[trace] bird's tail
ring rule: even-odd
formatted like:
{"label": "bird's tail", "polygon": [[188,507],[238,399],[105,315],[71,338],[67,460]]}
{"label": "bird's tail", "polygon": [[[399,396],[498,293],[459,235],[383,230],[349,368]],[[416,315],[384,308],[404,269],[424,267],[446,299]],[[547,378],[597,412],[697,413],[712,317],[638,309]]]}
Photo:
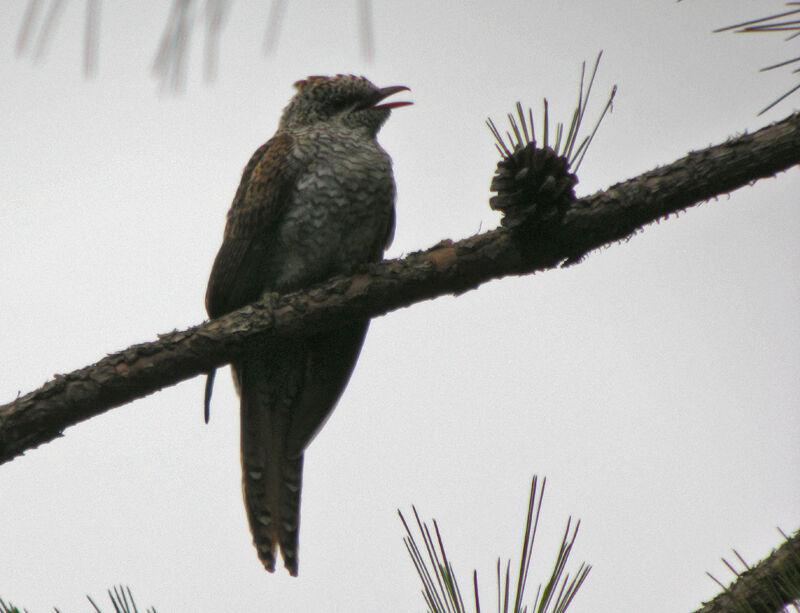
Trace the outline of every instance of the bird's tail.
{"label": "bird's tail", "polygon": [[249,522],[259,557],[268,571],[274,571],[276,546],[280,547],[285,566],[294,577],[297,573],[298,536],[303,458],[303,451],[330,414],[351,374],[367,330],[368,322],[359,322],[310,339],[274,343],[262,354],[251,354],[233,367],[241,398],[241,436],[244,496]]}
{"label": "bird's tail", "polygon": [[288,406],[281,406],[281,395],[276,393],[276,382],[291,385],[291,369],[277,374],[259,358],[248,360],[235,368],[241,395],[241,439],[244,499],[250,526],[259,558],[268,571],[273,572],[275,568],[276,548],[280,547],[285,566],[292,576],[296,576],[298,569],[298,543],[303,457],[302,453],[293,457],[287,456],[286,435],[289,425]]}

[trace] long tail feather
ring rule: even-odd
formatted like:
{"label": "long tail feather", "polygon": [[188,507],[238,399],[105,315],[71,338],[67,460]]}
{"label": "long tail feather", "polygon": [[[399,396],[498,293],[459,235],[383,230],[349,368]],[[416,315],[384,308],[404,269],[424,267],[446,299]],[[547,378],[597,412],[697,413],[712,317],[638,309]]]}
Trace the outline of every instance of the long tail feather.
{"label": "long tail feather", "polygon": [[367,330],[368,322],[363,322],[310,339],[274,343],[260,355],[251,355],[233,367],[241,398],[241,441],[244,495],[248,518],[258,555],[267,570],[273,573],[275,566],[276,548],[280,547],[285,566],[293,576],[297,574],[303,451],[332,411],[350,376]]}
{"label": "long tail feather", "polygon": [[285,392],[298,386],[292,381],[299,373],[283,360],[279,369],[265,364],[262,358],[248,359],[236,369],[241,388],[241,422],[243,486],[247,514],[258,555],[267,570],[273,572],[275,567],[276,547],[280,546],[286,567],[292,575],[297,575],[297,549],[301,492],[303,455],[289,459],[286,454],[286,437],[290,422],[289,411],[294,396]]}

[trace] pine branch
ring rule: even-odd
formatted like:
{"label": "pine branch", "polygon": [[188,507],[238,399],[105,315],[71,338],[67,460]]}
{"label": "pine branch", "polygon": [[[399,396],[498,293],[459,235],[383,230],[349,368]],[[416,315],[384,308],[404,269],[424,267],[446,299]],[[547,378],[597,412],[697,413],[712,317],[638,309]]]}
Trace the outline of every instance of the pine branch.
{"label": "pine branch", "polygon": [[369,266],[348,277],[339,277],[301,292],[271,297],[220,318],[185,330],[162,335],[155,341],[130,347],[70,374],[57,375],[43,387],[0,407],[0,464],[34,447],[59,437],[67,427],[128,402],[230,362],[256,340],[262,343],[278,336],[307,336],[341,326],[352,320],[378,316],[415,303],[447,294],[461,294],[495,278],[527,274],[578,262],[588,252],[631,236],[646,224],[800,164],[800,114],[793,114],[784,120],[757,131],[693,153],[666,166],[655,169],[570,204],[562,220],[537,237],[537,243],[521,245],[512,230],[501,228],[456,242],[445,240],[426,251]]}
{"label": "pine branch", "polygon": [[[737,574],[737,581],[728,587],[717,581],[724,591],[694,613],[776,613],[791,603],[797,604],[800,600],[800,529],[790,537],[785,537],[785,542],[766,558],[753,567],[746,566],[748,570]],[[723,560],[727,566],[733,570],[730,564]],[[737,552],[737,557],[744,563]]]}

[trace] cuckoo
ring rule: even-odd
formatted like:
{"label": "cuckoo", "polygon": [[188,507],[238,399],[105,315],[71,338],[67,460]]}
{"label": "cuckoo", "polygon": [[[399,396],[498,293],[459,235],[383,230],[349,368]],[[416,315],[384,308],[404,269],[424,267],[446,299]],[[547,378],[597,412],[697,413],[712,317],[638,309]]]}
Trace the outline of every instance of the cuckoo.
{"label": "cuckoo", "polygon": [[[218,317],[254,301],[265,294],[289,292],[353,270],[360,265],[381,259],[393,236],[395,188],[390,158],[375,139],[392,109],[412,103],[385,99],[407,88],[403,86],[377,87],[364,77],[341,75],[332,77],[310,77],[295,84],[297,92],[283,111],[276,134],[255,152],[246,167],[227,216],[222,245],[213,264],[205,298],[209,317]],[[350,377],[367,331],[368,321],[355,321],[335,330],[304,338],[284,338],[255,347],[232,363],[233,378],[241,401],[241,458],[246,511],[258,556],[267,570],[274,572],[277,547],[290,574],[296,577],[298,566],[298,532],[304,450],[329,416]],[[207,378],[205,405],[207,421],[213,371]]]}

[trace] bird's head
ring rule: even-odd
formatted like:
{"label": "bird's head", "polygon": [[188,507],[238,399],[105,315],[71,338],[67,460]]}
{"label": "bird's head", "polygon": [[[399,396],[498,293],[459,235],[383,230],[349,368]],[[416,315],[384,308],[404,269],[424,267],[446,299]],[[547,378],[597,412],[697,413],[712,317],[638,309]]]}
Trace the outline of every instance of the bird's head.
{"label": "bird's head", "polygon": [[295,83],[295,87],[298,91],[284,110],[280,123],[280,128],[307,126],[320,122],[334,122],[353,129],[363,129],[373,138],[389,116],[391,109],[411,104],[407,101],[383,102],[390,95],[410,88],[403,86],[394,86],[379,88],[365,78],[351,75],[337,75],[333,77],[313,76]]}

